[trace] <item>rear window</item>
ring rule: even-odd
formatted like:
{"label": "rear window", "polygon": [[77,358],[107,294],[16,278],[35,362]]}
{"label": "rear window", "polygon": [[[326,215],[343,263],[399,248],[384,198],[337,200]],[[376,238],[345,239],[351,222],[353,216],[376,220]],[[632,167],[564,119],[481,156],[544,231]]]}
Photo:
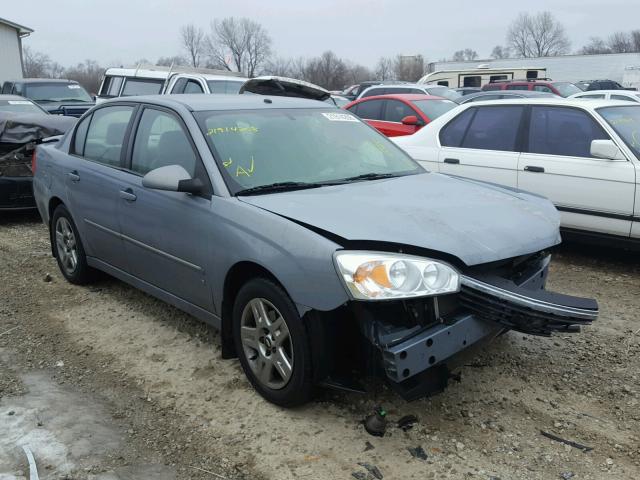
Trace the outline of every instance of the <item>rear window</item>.
{"label": "rear window", "polygon": [[164,80],[135,78],[127,78],[122,92],[122,96],[147,95],[152,95],[161,93],[162,86],[164,82]]}
{"label": "rear window", "polygon": [[233,81],[227,80],[208,80],[207,83],[209,87],[211,93],[216,94],[238,94],[239,91],[244,82]]}
{"label": "rear window", "polygon": [[387,89],[383,88],[371,88],[371,89],[364,92],[361,98],[365,98],[373,96],[384,95],[387,91]]}
{"label": "rear window", "polygon": [[558,91],[561,96],[566,97],[581,92],[581,90],[573,84],[568,82],[555,82],[551,84],[558,90]]}
{"label": "rear window", "polygon": [[455,101],[462,97],[461,94],[447,87],[439,86],[435,87],[429,87],[427,90],[429,94],[442,97],[451,100]]}
{"label": "rear window", "polygon": [[413,102],[414,105],[422,111],[429,120],[433,120],[437,118],[448,111],[456,107],[457,105],[456,103],[449,100],[418,100]]}

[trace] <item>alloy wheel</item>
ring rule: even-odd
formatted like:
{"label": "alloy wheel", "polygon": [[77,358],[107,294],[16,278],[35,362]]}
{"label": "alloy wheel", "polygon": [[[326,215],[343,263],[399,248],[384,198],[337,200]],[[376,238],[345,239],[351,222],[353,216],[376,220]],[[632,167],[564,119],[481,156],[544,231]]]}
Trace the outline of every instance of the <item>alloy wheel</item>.
{"label": "alloy wheel", "polygon": [[62,267],[67,275],[73,275],[78,265],[78,254],[76,238],[70,223],[68,219],[64,217],[58,217],[55,227],[55,239],[58,258]]}
{"label": "alloy wheel", "polygon": [[293,371],[293,346],[289,330],[284,318],[275,306],[264,298],[255,298],[248,302],[242,313],[240,337],[245,356],[252,371],[263,386],[276,390],[284,388],[291,378]]}

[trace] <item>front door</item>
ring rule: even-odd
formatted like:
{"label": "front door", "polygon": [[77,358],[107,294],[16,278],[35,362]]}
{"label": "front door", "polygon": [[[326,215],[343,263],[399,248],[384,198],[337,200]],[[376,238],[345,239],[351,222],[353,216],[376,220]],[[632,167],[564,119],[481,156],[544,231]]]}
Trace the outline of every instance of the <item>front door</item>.
{"label": "front door", "polygon": [[517,170],[519,154],[518,138],[524,109],[522,106],[510,105],[500,106],[489,105],[469,108],[444,127],[439,134],[442,147],[439,153],[439,172],[513,187],[517,186]]}
{"label": "front door", "polygon": [[550,199],[562,214],[562,227],[617,235],[629,237],[631,228],[631,220],[634,208],[635,182],[635,168],[629,160],[611,160],[592,157],[590,153],[591,140],[611,138],[588,112],[577,108],[554,106],[532,106],[530,124],[525,149],[520,158],[518,169],[518,188],[542,195]]}
{"label": "front door", "polygon": [[384,108],[383,121],[376,122],[376,128],[389,137],[410,135],[416,132],[420,127],[417,125],[406,125],[402,123],[402,119],[408,116],[415,116],[418,120],[422,117],[408,105],[399,100],[386,100]]}
{"label": "front door", "polygon": [[81,236],[87,255],[122,270],[127,270],[127,265],[121,240],[117,211],[119,199],[118,192],[121,180],[127,175],[121,168],[123,141],[134,110],[133,106],[119,105],[99,108],[90,117],[86,117],[77,128],[70,154],[78,159],[63,165],[66,185],[70,201],[70,211]]}
{"label": "front door", "polygon": [[120,196],[119,215],[125,248],[132,275],[150,284],[209,311],[213,309],[212,295],[207,274],[211,250],[215,247],[210,227],[212,218],[210,192],[202,196],[149,189],[142,186],[142,176],[152,169],[170,165],[181,165],[193,178],[201,178],[206,185],[210,185],[206,172],[182,123],[174,113],[153,108],[145,108],[140,118],[133,143],[128,174],[120,184]]}

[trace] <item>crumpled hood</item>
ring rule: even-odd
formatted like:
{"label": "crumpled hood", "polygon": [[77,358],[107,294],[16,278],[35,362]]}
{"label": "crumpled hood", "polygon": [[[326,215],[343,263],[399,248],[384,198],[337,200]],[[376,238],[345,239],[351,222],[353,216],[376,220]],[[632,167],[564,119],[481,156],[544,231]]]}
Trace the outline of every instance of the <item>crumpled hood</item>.
{"label": "crumpled hood", "polygon": [[242,201],[277,214],[328,232],[351,241],[371,241],[390,242],[435,250],[455,256],[469,266],[508,258],[535,252],[557,244],[561,241],[559,231],[560,217],[552,203],[541,197],[478,182],[431,173],[274,194],[237,197]]}

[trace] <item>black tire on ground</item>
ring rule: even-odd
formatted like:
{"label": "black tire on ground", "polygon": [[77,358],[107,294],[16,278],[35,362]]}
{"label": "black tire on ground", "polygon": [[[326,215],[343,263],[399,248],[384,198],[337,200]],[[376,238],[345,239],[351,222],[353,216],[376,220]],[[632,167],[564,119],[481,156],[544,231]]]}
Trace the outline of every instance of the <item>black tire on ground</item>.
{"label": "black tire on ground", "polygon": [[[51,239],[56,255],[56,259],[61,272],[68,282],[82,286],[89,283],[95,278],[95,270],[88,266],[84,248],[80,237],[74,222],[67,208],[62,203],[54,211],[51,221]],[[77,261],[74,268],[70,271],[69,267],[64,265],[57,244],[56,233],[56,229],[59,222],[63,222],[65,219],[73,234],[75,242],[75,249]]]}
{"label": "black tire on ground", "polygon": [[[283,407],[293,407],[306,403],[311,399],[313,391],[313,381],[311,355],[311,348],[307,331],[292,301],[283,289],[272,281],[264,278],[256,278],[249,281],[241,288],[236,297],[233,309],[233,336],[237,354],[244,372],[256,391],[270,402]],[[286,384],[278,388],[271,388],[258,378],[251,366],[251,361],[255,362],[259,355],[250,360],[243,344],[241,336],[242,317],[251,300],[264,299],[277,309],[286,324],[291,342],[289,346],[293,356],[292,371]],[[276,369],[274,375],[282,381],[282,377]],[[261,342],[262,348],[265,344]]]}

